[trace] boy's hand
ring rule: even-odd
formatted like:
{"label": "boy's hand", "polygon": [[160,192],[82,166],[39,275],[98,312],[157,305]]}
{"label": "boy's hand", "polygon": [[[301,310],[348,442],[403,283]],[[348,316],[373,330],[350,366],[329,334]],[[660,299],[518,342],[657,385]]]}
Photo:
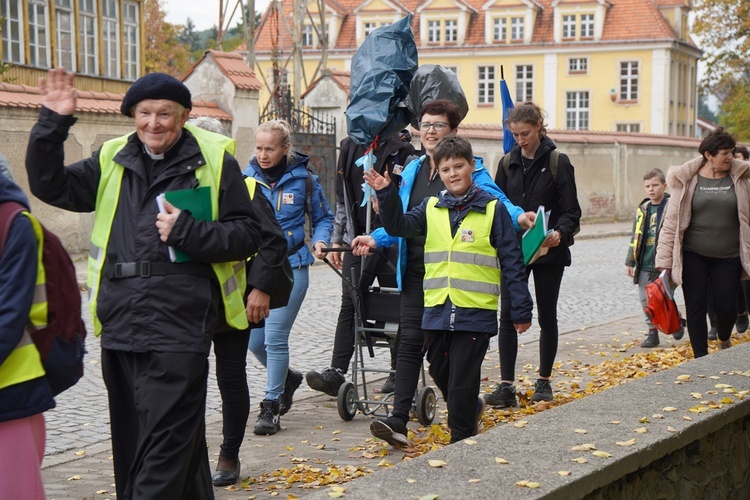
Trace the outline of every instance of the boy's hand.
{"label": "boy's hand", "polygon": [[370,248],[376,248],[376,243],[373,237],[369,235],[362,235],[356,237],[352,242],[351,246],[353,254],[359,256],[368,255],[370,252]]}
{"label": "boy's hand", "polygon": [[517,334],[521,334],[525,332],[530,328],[531,324],[531,322],[527,322],[529,323],[518,324],[514,324],[515,329],[517,333]]}
{"label": "boy's hand", "polygon": [[555,229],[552,233],[547,236],[542,245],[542,247],[555,247],[560,245],[561,241],[561,232]]}
{"label": "boy's hand", "polygon": [[365,170],[363,174],[365,182],[371,187],[377,191],[381,190],[387,187],[391,183],[389,174],[387,170],[385,172],[385,177],[381,175],[373,169],[369,170]]}
{"label": "boy's hand", "polygon": [[630,266],[626,266],[627,271],[627,275],[632,278],[634,275],[634,268]]}
{"label": "boy's hand", "polygon": [[519,226],[523,229],[529,229],[535,225],[535,221],[537,214],[534,212],[529,211],[522,214],[518,217],[517,221]]}

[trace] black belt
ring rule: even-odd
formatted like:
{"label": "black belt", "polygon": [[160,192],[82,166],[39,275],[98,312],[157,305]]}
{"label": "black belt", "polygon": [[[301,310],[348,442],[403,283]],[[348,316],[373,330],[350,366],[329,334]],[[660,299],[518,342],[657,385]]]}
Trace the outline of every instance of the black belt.
{"label": "black belt", "polygon": [[162,262],[139,261],[137,262],[120,262],[106,265],[104,274],[109,280],[136,277],[162,276],[169,274],[185,274],[201,276],[212,278],[215,274],[211,266],[207,264],[202,264],[191,262],[180,263]]}

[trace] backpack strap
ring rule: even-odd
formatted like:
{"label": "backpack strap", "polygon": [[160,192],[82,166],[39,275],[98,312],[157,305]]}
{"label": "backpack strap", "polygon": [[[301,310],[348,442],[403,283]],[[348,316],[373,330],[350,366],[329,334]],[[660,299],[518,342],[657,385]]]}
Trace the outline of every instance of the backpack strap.
{"label": "backpack strap", "polygon": [[0,203],[0,258],[2,255],[11,224],[15,217],[20,213],[26,210],[24,206],[16,202],[11,201]]}
{"label": "backpack strap", "polygon": [[511,153],[508,153],[503,156],[501,160],[502,167],[505,173],[505,174],[507,178],[509,174],[510,154]]}
{"label": "backpack strap", "polygon": [[307,169],[308,176],[305,179],[305,189],[306,193],[304,209],[310,220],[309,225],[309,235],[311,239],[313,235],[312,212],[312,197],[314,190],[314,180],[312,171],[308,167]]}
{"label": "backpack strap", "polygon": [[558,168],[559,157],[559,153],[556,149],[551,151],[550,158],[550,170],[554,181],[556,181]]}

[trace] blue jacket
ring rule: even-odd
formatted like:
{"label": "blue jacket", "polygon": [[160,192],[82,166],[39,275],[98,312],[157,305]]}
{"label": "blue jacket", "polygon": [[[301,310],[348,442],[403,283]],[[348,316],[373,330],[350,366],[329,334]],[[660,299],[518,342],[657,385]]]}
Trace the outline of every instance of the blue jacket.
{"label": "blue jacket", "polygon": [[[514,229],[519,230],[517,219],[523,212],[521,208],[513,205],[495,183],[484,166],[482,158],[475,156],[475,170],[472,177],[478,186],[498,199],[505,205],[510,216]],[[404,239],[391,236],[382,227],[373,231],[371,235],[375,240],[377,247],[386,248],[398,243],[399,255],[396,274],[399,290],[402,290],[402,281],[406,271],[407,249]],[[407,211],[413,185],[418,172],[427,160],[428,156],[424,155],[411,161],[400,174],[401,182],[398,192],[402,202],[402,212]]]}
{"label": "blue jacket", "polygon": [[[11,224],[0,262],[0,364],[2,364],[19,343],[29,319],[29,314],[35,290],[37,269],[37,244],[31,223],[27,217],[17,216]],[[50,387],[45,378],[41,377],[0,389],[0,422],[23,418],[43,412],[55,406]],[[16,184],[0,173],[0,202],[15,201],[28,208],[29,206],[26,196]]]}
{"label": "blue jacket", "polygon": [[[243,174],[260,182],[264,194],[269,200],[274,208],[277,220],[287,239],[287,248],[291,250],[300,245],[299,249],[288,256],[292,268],[309,265],[315,260],[305,243],[306,179],[311,174],[307,168],[309,156],[297,152],[294,161],[289,164],[272,189],[254,155]],[[317,178],[314,174],[313,192],[311,198],[311,207],[312,213],[308,214],[313,228],[312,243],[322,241],[329,247],[334,218]]]}
{"label": "blue jacket", "polygon": [[[501,279],[509,290],[511,302],[511,318],[514,323],[525,323],[531,321],[533,304],[528,288],[528,280],[523,262],[523,256],[504,203],[496,203],[489,243],[496,249],[502,273]],[[497,310],[488,310],[476,308],[464,308],[456,306],[448,300],[444,304],[425,308],[422,323],[422,329],[433,330],[474,332],[495,335],[498,330]],[[426,211],[427,199],[406,213],[402,213],[395,187],[391,185],[377,193],[381,220],[387,230],[404,238],[423,236],[428,232]],[[452,196],[445,190],[439,194],[436,207],[448,209],[450,218],[452,234],[455,235],[467,214],[471,211],[486,214],[487,204],[496,197],[479,188],[476,195],[464,206],[459,211],[446,203],[445,196]]]}

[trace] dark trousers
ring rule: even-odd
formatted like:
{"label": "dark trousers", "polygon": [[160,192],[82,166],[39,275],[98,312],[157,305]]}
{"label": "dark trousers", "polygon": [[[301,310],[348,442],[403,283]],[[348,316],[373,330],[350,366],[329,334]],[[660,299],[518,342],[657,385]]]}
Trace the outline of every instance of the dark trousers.
{"label": "dark trousers", "polygon": [[102,373],[108,392],[117,499],[214,499],[208,458],[205,430],[205,412],[208,366],[207,354],[151,352],[139,353],[102,349]]}
{"label": "dark trousers", "polygon": [[[347,373],[355,347],[355,310],[350,285],[346,282],[342,282],[342,291],[341,306],[335,333],[331,366]],[[343,262],[342,271],[344,278],[364,292],[374,281],[377,276],[379,286],[395,288],[396,284],[395,274],[384,259],[377,255],[367,257],[365,268],[361,277],[361,257],[353,255],[350,251],[343,254]],[[391,367],[395,369],[394,354],[392,353]]]}
{"label": "dark trousers", "polygon": [[234,460],[238,458],[240,447],[244,438],[250,407],[250,400],[246,369],[246,360],[247,348],[251,329],[243,331],[233,330],[215,334],[213,342],[216,361],[216,377],[222,401],[222,425],[223,441],[221,445],[220,455],[228,459]]}
{"label": "dark trousers", "polygon": [[431,376],[442,393],[448,409],[448,425],[451,431],[451,444],[469,437],[475,435],[477,418],[477,407],[481,376],[481,366],[489,344],[489,334],[481,333],[426,330],[427,356],[430,365],[429,370]]}
{"label": "dark trousers", "polygon": [[424,353],[425,333],[421,327],[422,318],[424,310],[423,277],[414,275],[407,270],[402,285],[400,315],[400,328],[398,336],[398,347],[396,364],[394,406],[393,415],[408,421],[413,398],[419,381]]}
{"label": "dark trousers", "polygon": [[[564,270],[564,266],[549,265],[526,268],[527,275],[533,274],[535,289],[537,320],[541,331],[540,336],[540,354],[539,377],[550,377],[557,352],[558,344],[557,304]],[[502,281],[500,303],[501,315],[498,341],[502,380],[515,381],[515,366],[518,349],[518,336],[513,325],[510,314],[511,308],[510,296],[506,286]]]}
{"label": "dark trousers", "polygon": [[736,302],[742,269],[739,257],[720,259],[705,257],[689,251],[683,251],[683,291],[685,299],[688,331],[694,355],[697,359],[708,354],[707,326],[706,321],[709,285],[712,293],[718,339],[725,341],[729,339],[737,316]]}
{"label": "dark trousers", "polygon": [[[737,314],[742,315],[747,314],[750,309],[749,302],[750,304],[750,280],[741,280],[738,290],[737,303]],[[716,325],[716,317],[713,305],[713,295],[711,291],[711,286],[709,286],[707,297],[708,297],[707,304],[707,310],[709,321],[712,328]]]}

